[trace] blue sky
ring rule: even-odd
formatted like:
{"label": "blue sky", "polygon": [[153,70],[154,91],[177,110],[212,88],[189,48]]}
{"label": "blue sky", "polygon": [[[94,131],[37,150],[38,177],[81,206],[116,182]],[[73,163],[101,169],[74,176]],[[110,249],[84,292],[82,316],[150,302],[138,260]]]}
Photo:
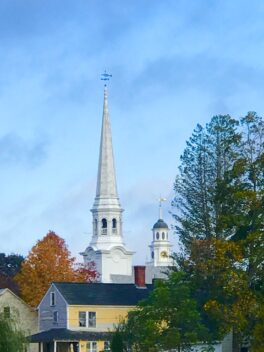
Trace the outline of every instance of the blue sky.
{"label": "blue sky", "polygon": [[[74,256],[85,249],[91,238],[91,208],[95,194],[103,95],[103,85],[99,78],[105,68],[114,75],[108,91],[119,193],[122,205],[125,209],[124,218],[125,239],[128,246],[137,252],[134,262],[143,264],[148,254],[148,245],[151,240],[151,228],[158,216],[157,198],[160,194],[168,198],[164,217],[171,226],[174,222],[168,212],[173,194],[173,183],[185,143],[197,123],[205,124],[213,115],[229,113],[235,117],[243,116],[251,109],[263,115],[264,77],[264,3],[260,1],[164,0],[126,0],[75,0],[0,0],[0,184],[0,251],[27,254],[28,250],[49,230],[53,230],[65,239]],[[177,246],[177,237],[171,233],[173,243]]]}

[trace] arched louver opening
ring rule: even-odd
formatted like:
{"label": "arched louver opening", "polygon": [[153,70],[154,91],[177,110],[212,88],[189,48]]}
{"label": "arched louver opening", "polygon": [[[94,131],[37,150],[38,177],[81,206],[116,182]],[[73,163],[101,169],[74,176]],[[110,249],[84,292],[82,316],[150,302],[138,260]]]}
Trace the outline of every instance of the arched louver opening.
{"label": "arched louver opening", "polygon": [[107,234],[107,221],[104,217],[102,220],[102,234],[105,235]]}

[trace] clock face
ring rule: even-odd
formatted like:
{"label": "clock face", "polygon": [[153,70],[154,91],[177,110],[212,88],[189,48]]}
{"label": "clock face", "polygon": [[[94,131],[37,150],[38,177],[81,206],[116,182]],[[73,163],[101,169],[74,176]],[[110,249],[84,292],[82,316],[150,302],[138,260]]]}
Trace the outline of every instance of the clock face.
{"label": "clock face", "polygon": [[160,253],[161,257],[166,258],[168,257],[168,255],[166,251],[163,251]]}

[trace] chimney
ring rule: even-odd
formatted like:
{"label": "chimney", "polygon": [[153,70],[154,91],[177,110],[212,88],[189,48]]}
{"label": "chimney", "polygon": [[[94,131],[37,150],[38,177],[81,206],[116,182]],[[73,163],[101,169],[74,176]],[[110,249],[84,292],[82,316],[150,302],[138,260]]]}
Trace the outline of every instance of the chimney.
{"label": "chimney", "polygon": [[146,288],[145,279],[145,271],[146,267],[144,266],[134,266],[134,270],[135,284],[138,288]]}

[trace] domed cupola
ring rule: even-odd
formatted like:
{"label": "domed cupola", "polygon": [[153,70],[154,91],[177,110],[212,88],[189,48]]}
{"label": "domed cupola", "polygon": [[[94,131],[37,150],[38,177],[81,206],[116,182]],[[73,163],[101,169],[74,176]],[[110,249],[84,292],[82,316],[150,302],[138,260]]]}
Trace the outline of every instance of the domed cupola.
{"label": "domed cupola", "polygon": [[153,229],[168,229],[168,225],[165,223],[163,219],[160,219],[154,224]]}
{"label": "domed cupola", "polygon": [[161,202],[166,201],[162,197],[159,202],[159,217],[158,221],[154,224],[152,229],[153,235],[152,242],[150,246],[151,256],[151,260],[149,264],[155,267],[168,266],[172,265],[171,252],[171,248],[172,246],[169,241],[169,228],[167,224],[162,217],[162,211]]}

